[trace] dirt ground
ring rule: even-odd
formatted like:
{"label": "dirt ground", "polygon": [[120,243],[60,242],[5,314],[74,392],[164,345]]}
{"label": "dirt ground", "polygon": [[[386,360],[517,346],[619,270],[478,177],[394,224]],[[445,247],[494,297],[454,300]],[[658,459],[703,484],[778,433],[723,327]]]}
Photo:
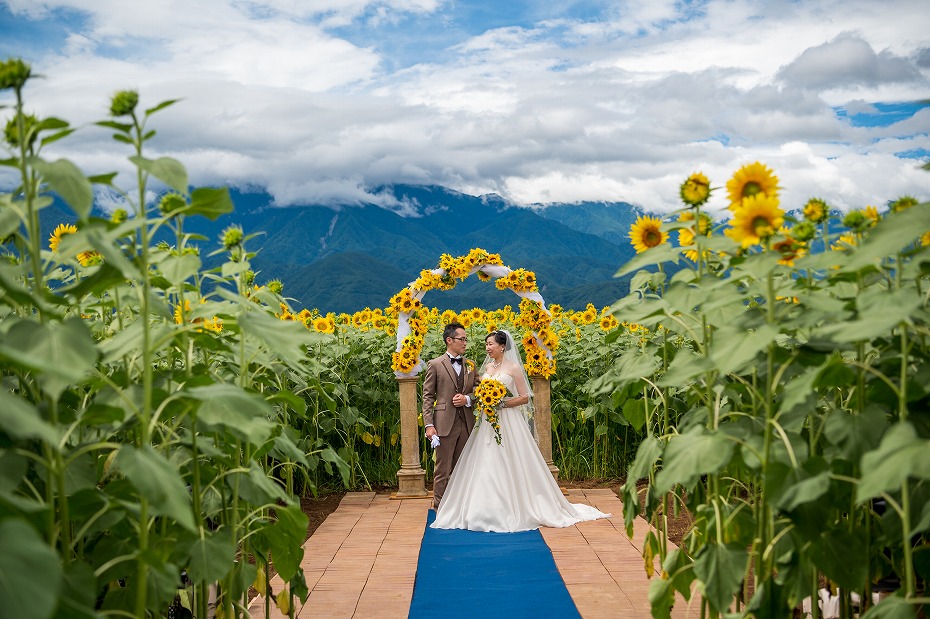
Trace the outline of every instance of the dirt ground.
{"label": "dirt ground", "polygon": [[301,506],[303,511],[308,517],[309,521],[307,535],[308,540],[329,514],[335,511],[346,492],[337,492],[339,493],[321,494],[316,497],[303,497],[301,500]]}

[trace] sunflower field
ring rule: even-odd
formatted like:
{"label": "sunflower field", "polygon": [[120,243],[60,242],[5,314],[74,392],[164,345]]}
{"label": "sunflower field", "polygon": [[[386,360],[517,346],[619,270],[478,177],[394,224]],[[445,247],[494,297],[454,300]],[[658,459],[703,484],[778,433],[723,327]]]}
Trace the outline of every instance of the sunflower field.
{"label": "sunflower field", "polygon": [[[688,598],[695,587],[701,592],[701,616],[787,617],[823,587],[838,597],[841,617],[916,617],[929,602],[926,583],[930,577],[930,311],[930,204],[905,195],[880,209],[869,206],[840,215],[816,197],[787,214],[780,203],[778,177],[759,162],[742,167],[727,183],[728,221],[720,224],[702,209],[712,190],[708,177],[696,172],[680,186],[684,208],[668,222],[642,217],[630,232],[639,254],[619,272],[635,274],[630,295],[614,304],[612,314],[644,326],[653,334],[625,353],[601,378],[598,392],[606,394],[632,388],[644,407],[622,408],[628,422],[646,430],[622,492],[629,527],[643,499],[646,516],[656,527],[643,546],[647,565],[657,557],[663,569],[649,589],[654,617],[667,617],[676,591]],[[679,548],[670,548],[665,530],[668,516],[686,508],[696,520]],[[677,247],[667,242],[677,233]]]}
{"label": "sunflower field", "polygon": [[[344,314],[293,306],[280,280],[258,282],[249,262],[259,248],[246,230],[229,226],[217,240],[184,231],[189,217],[216,218],[234,209],[225,188],[191,188],[182,162],[149,154],[153,118],[174,100],[143,109],[134,90],[114,94],[105,119],[82,131],[108,131],[132,166],[130,187],[119,186],[116,174],[87,175],[67,160],[45,155],[76,129],[60,118],[39,118],[23,111],[31,67],[15,59],[0,63],[0,89],[16,98],[3,138],[17,188],[0,196],[0,553],[0,608],[16,617],[167,616],[180,600],[198,616],[244,617],[252,587],[287,611],[308,594],[300,565],[307,521],[298,498],[324,489],[396,487],[401,458],[397,372],[442,352],[441,326],[454,320],[466,326],[469,358],[481,363],[487,332],[538,330],[553,360],[524,338],[528,372],[551,380],[553,458],[563,480],[625,480],[626,519],[641,513],[656,527],[644,546],[644,560],[664,565],[651,590],[654,616],[667,616],[676,591],[688,597],[698,584],[703,613],[784,617],[825,583],[839,588],[847,617],[858,598],[871,617],[916,617],[930,569],[930,453],[928,337],[930,206],[909,197],[841,216],[815,198],[791,215],[782,210],[775,173],[759,163],[743,167],[726,186],[733,211],[723,223],[702,208],[715,188],[698,172],[680,186],[684,208],[670,220],[643,216],[629,232],[638,254],[620,273],[633,275],[630,295],[607,308],[566,309],[521,301],[514,306],[441,312],[418,303],[407,288],[380,307]],[[476,248],[467,257],[440,256],[444,277],[423,270],[413,289],[449,289],[479,263],[501,263],[498,256]],[[55,194],[78,219],[43,234],[40,215]],[[669,546],[665,519],[682,508],[694,515],[694,525],[678,549]],[[494,284],[517,292],[537,289],[536,274],[518,268]],[[104,217],[94,207],[95,186],[118,192],[127,206]],[[397,347],[398,315],[409,312],[411,335]],[[271,564],[288,586],[268,592]],[[433,456],[423,441],[420,464],[430,473]],[[222,257],[221,266],[205,269],[201,253]]]}
{"label": "sunflower field", "polygon": [[[249,263],[257,248],[248,232],[232,225],[216,240],[186,233],[185,222],[192,217],[215,218],[234,209],[226,188],[191,188],[181,161],[148,155],[153,119],[174,100],[143,109],[136,91],[120,91],[111,98],[107,117],[84,131],[107,131],[132,165],[130,187],[119,186],[116,173],[87,176],[70,161],[45,154],[77,130],[59,117],[39,118],[24,111],[24,94],[32,74],[29,65],[14,59],[0,63],[0,91],[13,94],[12,115],[4,126],[5,167],[17,180],[13,191],[0,194],[0,462],[0,606],[14,617],[168,616],[182,604],[196,617],[246,617],[250,588],[266,593],[285,613],[308,594],[300,564],[307,523],[298,498],[323,488],[357,489],[396,486],[400,460],[398,385],[392,370],[397,325],[396,304],[339,315],[291,306],[280,281],[257,282]],[[565,354],[560,377],[553,378],[556,432],[567,471],[578,477],[615,475],[633,458],[636,442],[619,445],[616,437],[630,430],[615,401],[603,402],[586,391],[590,370],[608,363],[607,340],[619,326],[604,308],[564,313],[554,306],[546,324],[591,356]],[[507,307],[489,313],[477,308],[446,314],[420,307],[415,318],[423,329],[422,357],[440,353],[440,323],[456,318],[469,326],[471,359],[483,359],[483,337],[492,325],[520,331],[521,312]],[[77,221],[43,233],[41,210],[53,203],[53,193],[73,211]],[[118,192],[126,206],[102,217],[94,207],[95,186]],[[507,287],[533,287],[535,275],[518,269]],[[288,586],[268,592],[271,562]],[[204,268],[201,252],[222,257],[220,267]],[[431,453],[423,448],[423,467],[431,470]],[[537,359],[540,369],[552,369],[547,359]]]}

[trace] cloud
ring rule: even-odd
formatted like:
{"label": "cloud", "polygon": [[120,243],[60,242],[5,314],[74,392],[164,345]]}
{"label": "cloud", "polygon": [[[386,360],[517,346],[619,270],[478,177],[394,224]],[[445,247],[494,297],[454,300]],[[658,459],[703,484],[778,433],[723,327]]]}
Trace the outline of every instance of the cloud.
{"label": "cloud", "polygon": [[194,183],[264,187],[278,204],[371,202],[413,216],[418,205],[395,203],[374,188],[393,183],[439,184],[472,194],[497,193],[518,204],[588,200],[629,201],[660,212],[678,208],[678,184],[693,171],[702,170],[720,187],[739,166],[760,159],[779,173],[789,209],[813,195],[850,207],[909,193],[926,197],[929,177],[894,154],[926,148],[928,112],[918,112],[882,127],[855,126],[836,112],[879,114],[878,103],[925,98],[930,81],[922,2],[895,0],[877,9],[871,2],[772,3],[748,0],[709,0],[700,4],[616,2],[523,3],[502,7],[494,0],[474,0],[467,4],[434,0],[294,0],[128,3],[116,0],[62,0],[54,3],[14,0],[7,6],[22,28],[41,21],[45,30],[62,15],[60,44],[29,60],[46,78],[29,83],[28,108],[43,116],[62,116],[81,128],[73,137],[51,145],[48,156],[71,158],[90,173],[120,170],[119,182],[132,183],[126,152],[92,121],[105,117],[109,95],[121,88],[139,88],[145,108],[165,99],[183,99],[149,120],[158,135],[146,145],[151,156],[173,156],[185,163]]}
{"label": "cloud", "polygon": [[916,63],[918,67],[925,69],[930,69],[930,47],[925,47],[915,52]]}
{"label": "cloud", "polygon": [[782,80],[802,88],[821,90],[837,87],[848,88],[854,86],[876,87],[888,83],[920,81],[921,75],[908,59],[897,56],[887,50],[876,54],[869,43],[858,37],[844,34],[827,43],[806,49],[796,60],[779,70],[779,76]]}

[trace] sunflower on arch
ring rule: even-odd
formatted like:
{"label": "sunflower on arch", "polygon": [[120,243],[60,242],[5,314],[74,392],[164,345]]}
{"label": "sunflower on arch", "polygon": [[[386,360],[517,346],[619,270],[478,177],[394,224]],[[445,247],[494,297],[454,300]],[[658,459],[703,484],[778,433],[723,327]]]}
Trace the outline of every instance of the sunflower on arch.
{"label": "sunflower on arch", "polygon": [[[400,291],[391,298],[389,313],[397,319],[397,346],[392,356],[392,368],[397,375],[408,375],[417,372],[425,337],[433,310],[424,306],[420,300],[425,293],[433,289],[448,290],[475,272],[482,281],[494,279],[497,289],[509,289],[521,297],[519,318],[515,320],[516,325],[523,327],[529,339],[524,341],[527,356],[524,364],[528,375],[548,378],[555,373],[556,366],[554,356],[559,337],[550,329],[553,314],[547,309],[539,292],[535,273],[522,268],[513,270],[504,265],[499,254],[492,254],[481,248],[473,248],[465,255],[457,257],[441,254],[437,268],[430,270],[422,270],[419,278]],[[467,328],[475,320],[487,319],[483,311],[476,308],[470,312],[466,310],[456,318]],[[490,321],[498,320],[493,316]]]}

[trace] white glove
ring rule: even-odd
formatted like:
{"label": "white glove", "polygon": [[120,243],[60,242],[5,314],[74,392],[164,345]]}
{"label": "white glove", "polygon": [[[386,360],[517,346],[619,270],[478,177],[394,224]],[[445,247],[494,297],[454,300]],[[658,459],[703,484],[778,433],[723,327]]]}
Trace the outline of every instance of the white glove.
{"label": "white glove", "polygon": [[430,444],[431,442],[431,447],[434,449],[438,448],[440,444],[440,438],[438,434],[434,434],[431,439]]}

